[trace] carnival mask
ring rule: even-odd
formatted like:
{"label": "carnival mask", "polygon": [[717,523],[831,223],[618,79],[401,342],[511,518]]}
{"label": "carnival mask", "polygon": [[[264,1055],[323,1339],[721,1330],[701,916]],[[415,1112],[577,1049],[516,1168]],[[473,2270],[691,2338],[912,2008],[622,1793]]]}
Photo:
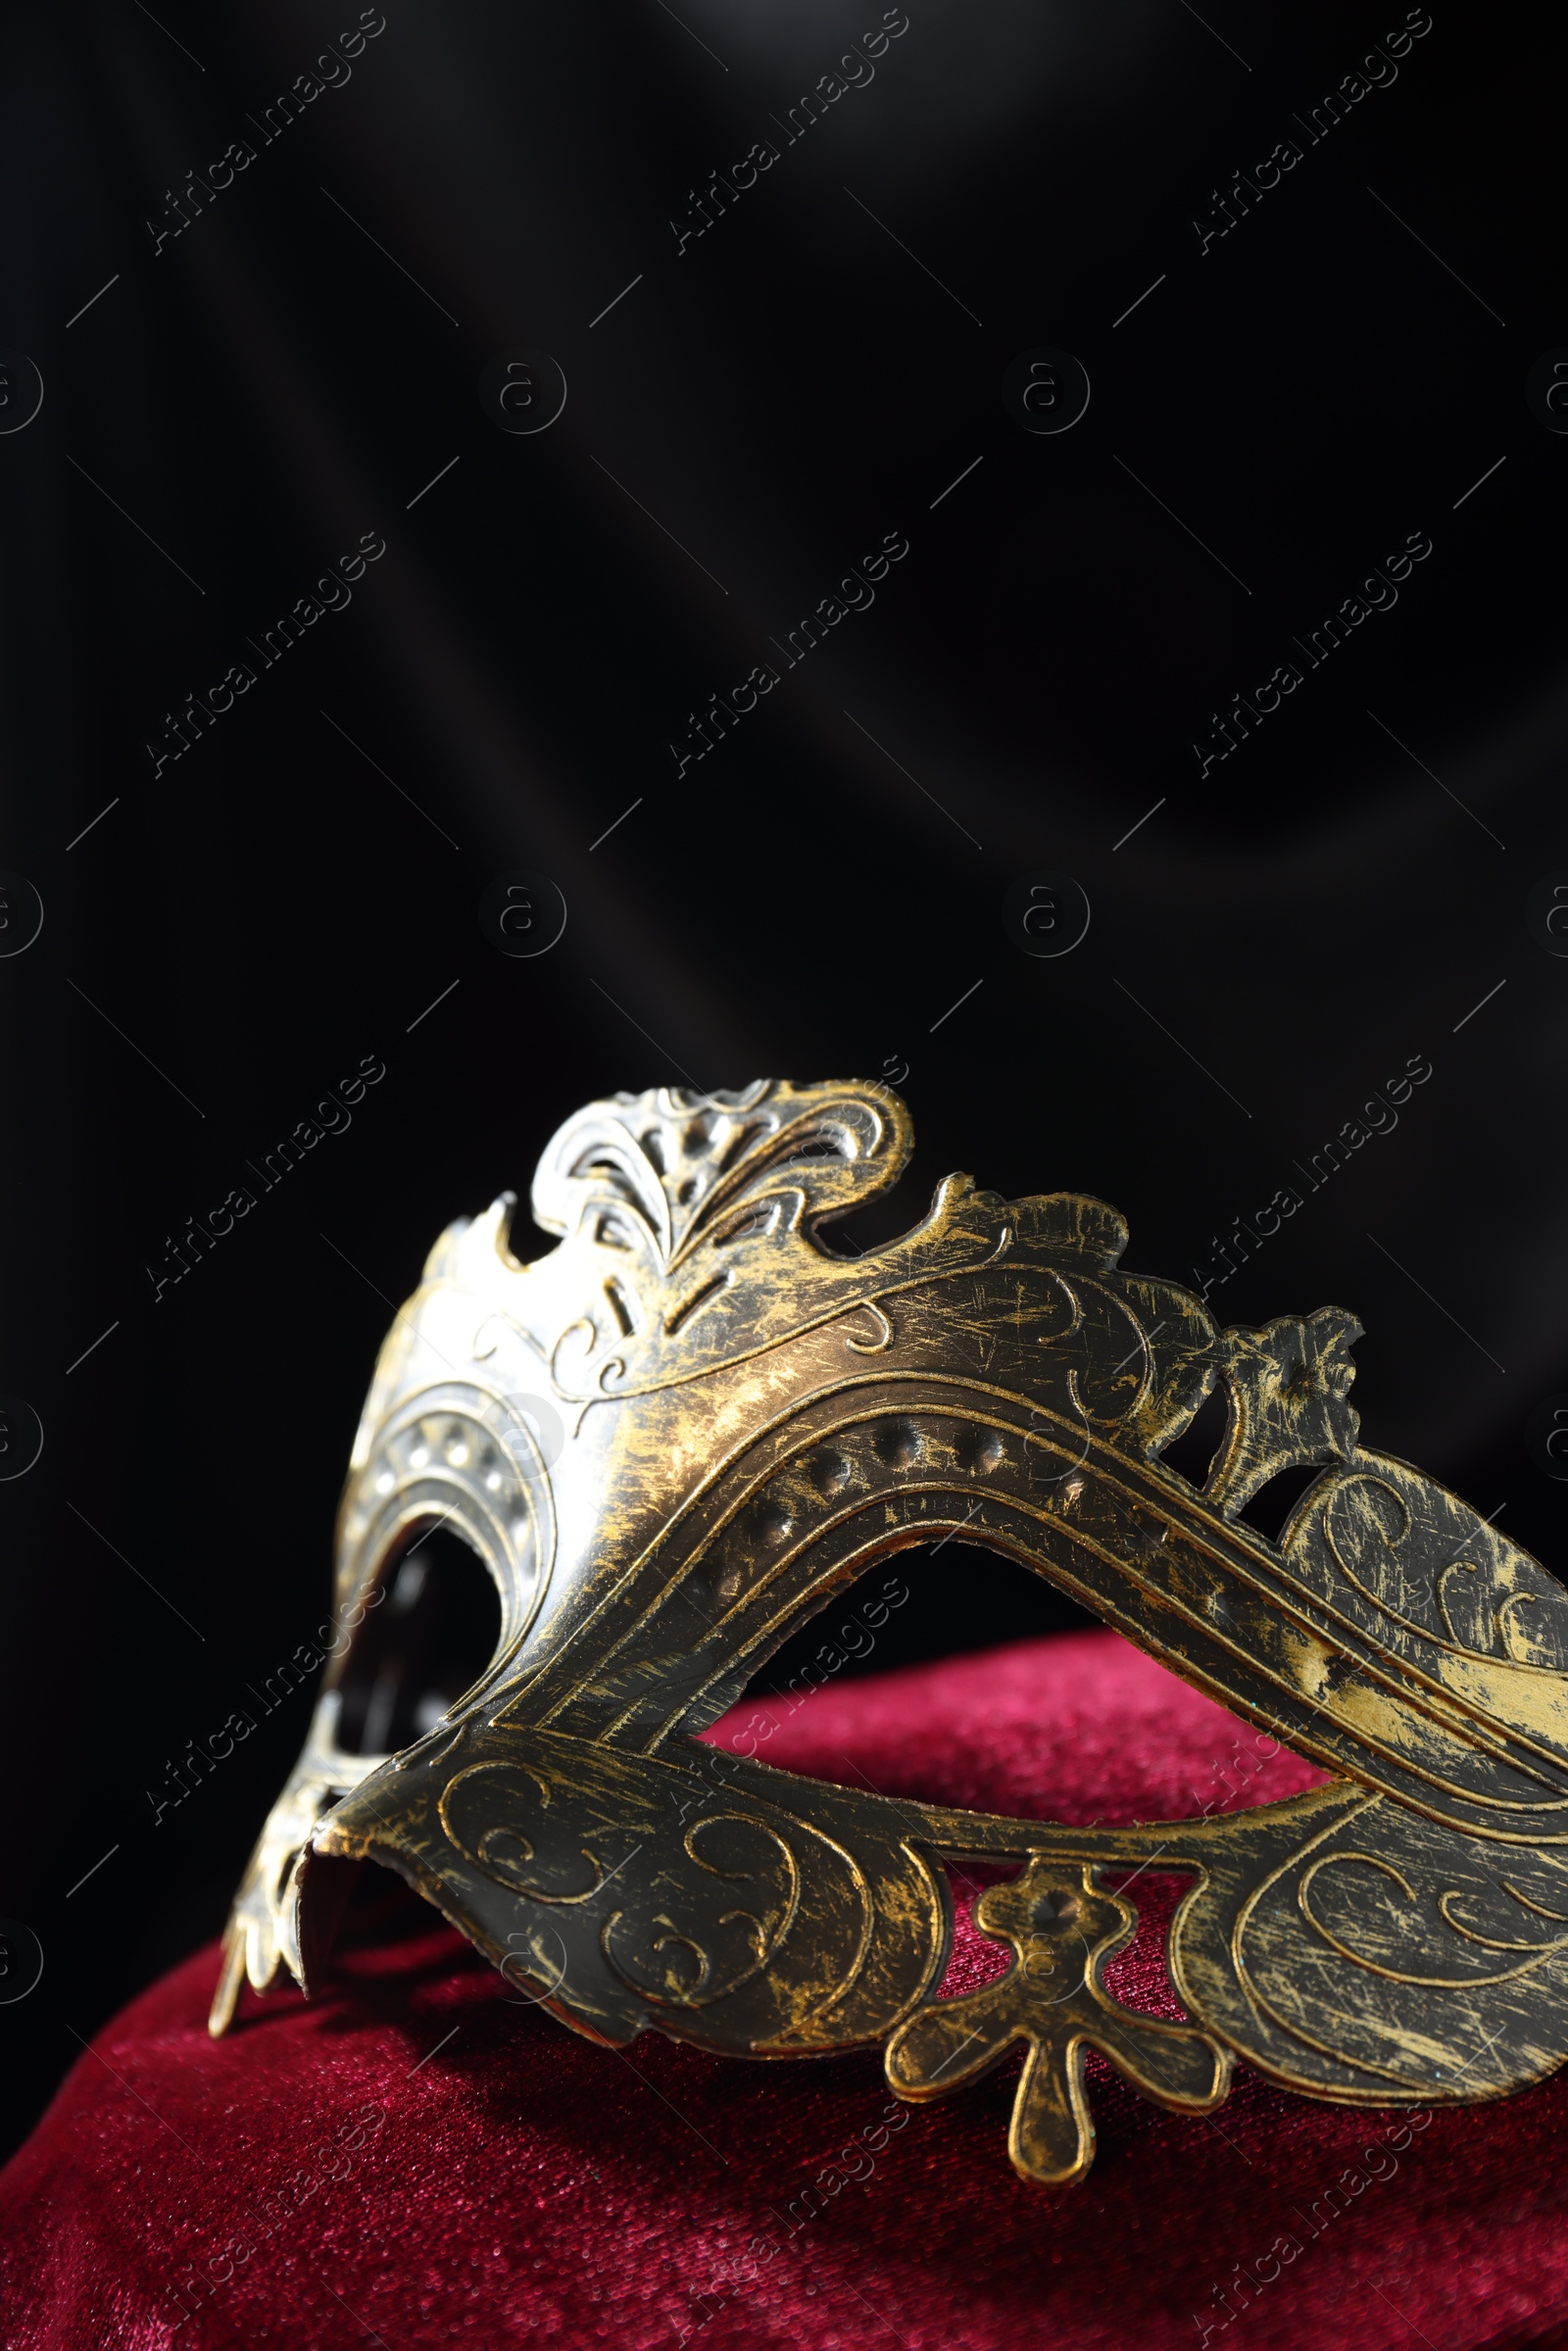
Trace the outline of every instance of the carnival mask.
{"label": "carnival mask", "polygon": [[[1094,2156],[1083,2061],[1093,2047],[1160,2106],[1200,2115],[1225,2098],[1234,2057],[1298,2093],[1370,2107],[1493,2098],[1544,2077],[1568,2050],[1568,1592],[1435,1480],[1358,1444],[1347,1312],[1222,1330],[1188,1291],[1118,1269],[1128,1231],[1113,1208],[1067,1193],[1008,1201],[952,1175],[914,1230],[858,1257],[832,1253],[823,1229],[892,1186],[912,1148],[907,1110],[884,1086],[757,1084],[737,1094],[617,1096],[567,1120],[539,1163],[532,1210],[560,1246],[528,1266],[509,1249],[510,1198],[443,1234],[378,1358],[338,1519],[335,1602],[363,1615],[426,1529],[449,1525],[484,1559],[502,1597],[500,1644],[479,1680],[398,1753],[349,1753],[339,1741],[344,1666],[330,1669],[304,1753],[267,1824],[232,1910],[211,2030],[230,2023],[244,1976],[261,1991],[286,1967],[310,1990],[357,1861],[391,1866],[564,2024],[614,2046],[650,2027],[716,2053],[779,2057],[885,2043],[888,2080],[908,2100],[950,2094],[1025,2043],[1009,2145],[1018,2171],[1046,2184],[1081,2180]],[[954,1534],[1026,1563],[1189,1682],[1335,1776],[1310,1791],[1241,1814],[1129,1828],[1069,1828],[948,1809],[799,1778],[697,1740],[792,1632],[876,1560]],[[1153,1862],[1192,1879],[1166,1937],[1166,1967],[1190,2024],[1133,2014],[1102,1988],[1103,1965],[1136,1932],[1135,1904],[1101,1884]],[[954,1933],[947,1860],[1010,1868],[974,1912],[1012,1964],[980,1991],[939,1998]],[[1220,1383],[1227,1429],[1201,1490],[1161,1459]],[[1268,1479],[1298,1464],[1320,1469],[1274,1542],[1237,1515]]]}

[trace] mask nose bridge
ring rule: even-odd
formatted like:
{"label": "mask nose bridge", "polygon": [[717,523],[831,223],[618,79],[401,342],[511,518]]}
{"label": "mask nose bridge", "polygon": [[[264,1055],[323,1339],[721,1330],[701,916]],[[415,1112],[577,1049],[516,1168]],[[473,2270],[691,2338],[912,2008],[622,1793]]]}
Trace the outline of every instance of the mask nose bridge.
{"label": "mask nose bridge", "polygon": [[319,1987],[347,1905],[365,1863],[318,1852],[307,1843],[294,1864],[290,1883],[282,1952],[307,1998],[315,1996]]}

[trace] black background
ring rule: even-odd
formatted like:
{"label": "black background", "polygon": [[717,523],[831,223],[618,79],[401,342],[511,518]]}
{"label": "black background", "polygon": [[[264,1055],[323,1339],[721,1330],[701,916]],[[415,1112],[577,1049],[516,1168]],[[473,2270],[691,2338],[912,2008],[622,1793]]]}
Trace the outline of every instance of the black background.
{"label": "black background", "polygon": [[[1560,1566],[1565,1498],[1525,1450],[1526,1414],[1568,1381],[1561,1169],[1567,972],[1526,925],[1531,889],[1568,859],[1562,503],[1568,449],[1526,407],[1529,367],[1568,337],[1561,289],[1560,59],[1541,10],[1435,11],[1396,73],[1313,144],[1298,120],[1404,20],[1402,8],[918,1],[874,73],[791,145],[773,123],[882,13],[866,3],[393,1],[347,81],[268,143],[252,121],[356,20],[352,7],[13,4],[4,30],[5,346],[42,370],[42,411],[1,441],[4,798],[0,865],[41,893],[42,934],[0,967],[6,1083],[0,1387],[42,1416],[43,1455],[0,1492],[5,1562],[3,1912],[43,1942],[39,1989],[0,2012],[0,2067],[23,2130],[93,2029],[146,1979],[216,1931],[251,1840],[305,1731],[303,1692],[157,1826],[147,1791],[322,1619],[335,1499],[376,1345],[442,1225],[515,1187],[568,1110],[617,1087],[900,1073],[920,1133],[903,1222],[952,1166],[1004,1192],[1082,1188],[1129,1215],[1132,1265],[1192,1281],[1228,1226],[1294,1183],[1305,1204],[1209,1301],[1231,1322],[1343,1302],[1365,1322],[1355,1396],[1368,1441],[1421,1461]],[[1432,556],[1232,757],[1201,773],[1191,743],[1415,531]],[[712,754],[678,776],[668,746],[891,531],[910,553]],[[387,1067],[352,1117],[161,1298],[168,1244],[368,1054]],[[368,531],[387,553],[186,755],[156,772],[146,746]],[[975,1572],[951,1549],[872,1663],[1064,1622],[1045,1593]],[[1094,391],[1070,433],[1026,434],[1002,407],[1006,364],[1041,344],[1077,354]],[[1004,892],[1037,868],[1075,876],[1094,913],[1069,956],[1032,960],[1002,930]],[[475,919],[485,886],[511,868],[556,880],[569,919],[547,955],[505,959]],[[523,348],[555,355],[569,397],[547,432],[505,435],[476,397],[484,364]],[[1397,1123],[1313,1193],[1295,1170],[1416,1054],[1434,1065]],[[780,160],[683,252],[668,220],[763,137]],[[256,160],[158,252],[145,221],[237,138]],[[1291,137],[1302,160],[1205,252],[1214,190]]]}

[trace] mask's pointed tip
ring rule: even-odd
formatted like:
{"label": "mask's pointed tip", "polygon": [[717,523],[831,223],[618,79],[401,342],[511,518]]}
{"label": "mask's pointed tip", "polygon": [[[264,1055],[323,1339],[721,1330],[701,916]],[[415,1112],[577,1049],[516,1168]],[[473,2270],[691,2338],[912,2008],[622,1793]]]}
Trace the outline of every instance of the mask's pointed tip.
{"label": "mask's pointed tip", "polygon": [[242,1925],[232,1922],[225,1931],[222,1945],[222,1959],[219,1981],[208,2017],[208,2033],[214,2039],[222,2037],[232,2024],[245,1972],[245,1932]]}

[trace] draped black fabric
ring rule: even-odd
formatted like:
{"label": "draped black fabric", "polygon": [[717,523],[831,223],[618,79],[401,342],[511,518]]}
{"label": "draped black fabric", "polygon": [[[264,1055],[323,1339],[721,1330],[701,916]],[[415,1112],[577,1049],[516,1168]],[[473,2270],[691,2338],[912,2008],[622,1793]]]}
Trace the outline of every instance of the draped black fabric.
{"label": "draped black fabric", "polygon": [[[1369,1440],[1437,1471],[1556,1569],[1568,1547],[1544,1429],[1568,1375],[1564,1326],[1564,990],[1550,893],[1568,874],[1561,515],[1568,456],[1558,25],[1540,10],[1320,9],[851,0],[379,7],[14,0],[4,22],[3,701],[4,1329],[7,1842],[0,1910],[39,1938],[43,1982],[0,2018],[22,2126],[108,2009],[213,1928],[310,1705],[257,1699],[325,1616],[332,1510],[375,1347],[442,1225],[514,1187],[568,1108],[616,1088],[885,1074],[908,1097],[921,1151],[888,1232],[956,1165],[1002,1191],[1084,1189],[1128,1214],[1132,1264],[1192,1283],[1230,1323],[1343,1303],[1365,1323],[1355,1398]],[[1046,1622],[1014,1581],[965,1572],[905,1641],[970,1647]]]}

